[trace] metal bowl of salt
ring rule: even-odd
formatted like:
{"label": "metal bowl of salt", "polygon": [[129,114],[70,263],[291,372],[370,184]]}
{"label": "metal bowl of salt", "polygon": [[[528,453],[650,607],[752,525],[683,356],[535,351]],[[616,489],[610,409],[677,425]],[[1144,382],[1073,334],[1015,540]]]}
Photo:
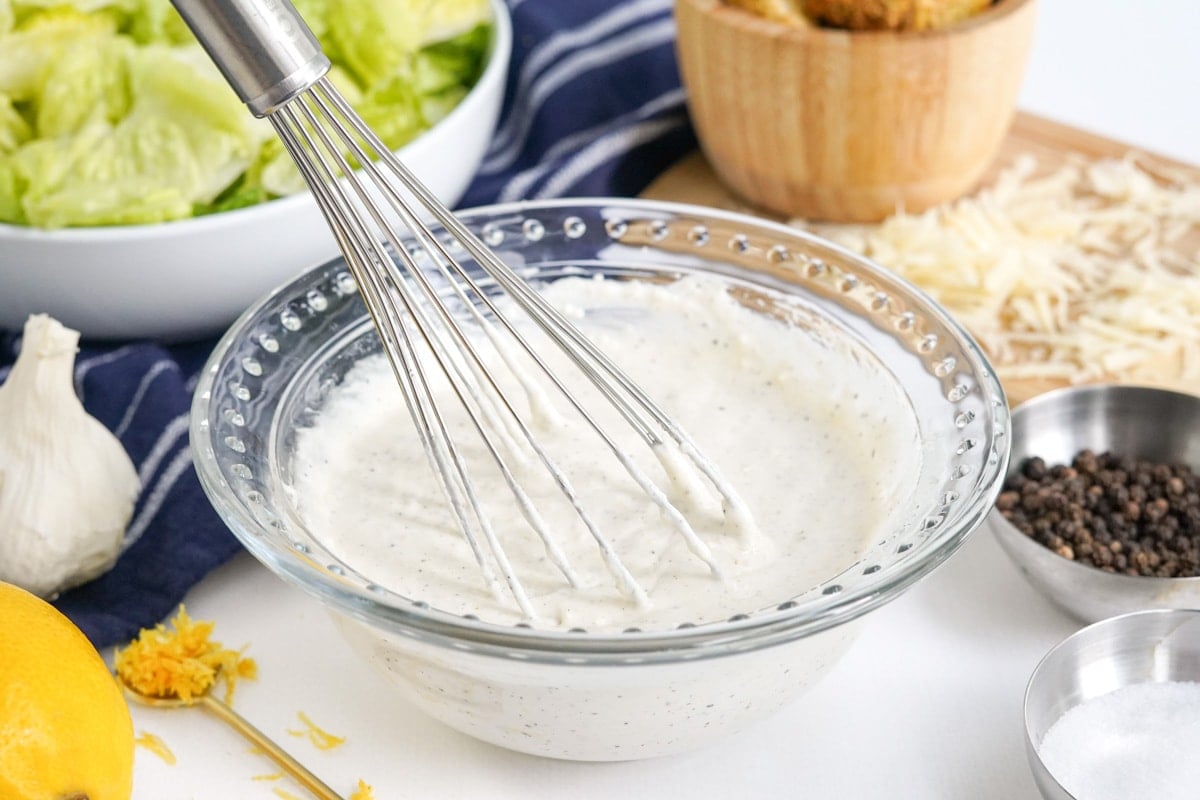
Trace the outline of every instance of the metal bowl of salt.
{"label": "metal bowl of salt", "polygon": [[1025,693],[1024,712],[1027,756],[1038,788],[1045,800],[1108,800],[1196,798],[1200,780],[1200,650],[1200,609],[1140,611],[1103,620],[1080,630],[1053,648],[1033,671]]}

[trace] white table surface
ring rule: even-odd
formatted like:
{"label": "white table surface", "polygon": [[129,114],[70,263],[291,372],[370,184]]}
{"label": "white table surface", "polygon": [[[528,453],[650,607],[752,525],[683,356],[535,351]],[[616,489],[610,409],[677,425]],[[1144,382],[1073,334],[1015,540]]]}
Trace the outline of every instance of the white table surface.
{"label": "white table surface", "polygon": [[[319,605],[243,554],[210,576],[186,600],[193,617],[215,620],[218,640],[247,650],[259,663],[260,679],[240,686],[236,707],[346,796],[360,777],[373,784],[378,799],[535,798],[758,798],[1035,800],[1022,745],[1021,700],[1026,679],[1045,650],[1079,627],[1029,588],[986,531],[979,531],[951,561],[899,599],[871,615],[854,647],[822,682],[774,717],[701,752],[645,762],[590,764],[556,762],[503,751],[449,730],[395,699],[384,680],[353,658]],[[1191,162],[1200,163],[1200,5],[1190,0],[1043,0],[1037,38],[1020,105],[1025,109]],[[162,737],[178,759],[171,767],[143,748],[136,752],[135,800],[308,797],[290,781],[260,779],[278,771],[231,732],[199,711],[158,711],[134,710],[135,729]],[[327,752],[287,733],[300,728],[299,711],[347,743]]]}

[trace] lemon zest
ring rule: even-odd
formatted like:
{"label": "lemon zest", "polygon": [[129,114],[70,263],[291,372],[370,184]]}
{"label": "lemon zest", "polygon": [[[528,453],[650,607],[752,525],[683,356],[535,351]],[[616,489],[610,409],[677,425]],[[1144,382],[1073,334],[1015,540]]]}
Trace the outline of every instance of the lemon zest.
{"label": "lemon zest", "polygon": [[331,750],[345,743],[345,738],[329,733],[314,723],[304,712],[300,711],[297,716],[305,726],[304,730],[287,729],[287,734],[300,738],[308,738],[319,750]]}
{"label": "lemon zest", "polygon": [[220,643],[210,639],[214,626],[212,621],[192,621],[182,603],[177,614],[170,622],[171,630],[161,623],[152,629],[142,629],[137,639],[116,654],[115,665],[119,676],[134,690],[151,697],[176,698],[188,703],[205,694],[219,679],[225,682],[225,702],[231,702],[238,680],[256,678],[257,666],[253,659],[243,657],[240,652],[224,648]]}
{"label": "lemon zest", "polygon": [[280,780],[285,777],[283,773],[274,773],[270,774],[263,774],[252,776],[252,781],[275,781]]}
{"label": "lemon zest", "polygon": [[272,790],[276,795],[284,800],[303,800],[302,798],[283,789],[275,786]]}
{"label": "lemon zest", "polygon": [[134,739],[134,744],[143,748],[157,756],[169,765],[175,765],[178,759],[166,744],[163,739],[156,735],[148,732],[143,732]]}
{"label": "lemon zest", "polygon": [[372,787],[363,780],[359,779],[357,787],[348,800],[375,800],[375,796]]}

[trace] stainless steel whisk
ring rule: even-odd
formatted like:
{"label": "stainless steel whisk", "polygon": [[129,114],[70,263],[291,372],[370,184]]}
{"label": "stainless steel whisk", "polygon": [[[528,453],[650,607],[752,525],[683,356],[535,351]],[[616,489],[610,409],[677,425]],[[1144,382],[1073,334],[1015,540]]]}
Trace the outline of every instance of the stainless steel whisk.
{"label": "stainless steel whisk", "polygon": [[[662,510],[695,555],[718,577],[721,568],[682,512],[618,444],[453,253],[459,247],[560,348],[647,444],[672,475],[697,469],[719,496],[726,517],[736,530],[750,530],[753,524],[744,505],[713,463],[703,456],[690,437],[600,351],[437,200],[372,132],[324,76],[331,65],[314,36],[288,0],[172,0],[183,18],[252,114],[269,119],[311,189],[337,241],[375,325],[425,449],[459,527],[493,592],[502,593],[496,569],[526,619],[537,618],[533,605],[477,495],[470,473],[431,388],[431,379],[443,375],[552,562],[572,586],[578,586],[578,577],[508,462],[513,450],[504,431],[513,431],[557,484],[590,534],[621,591],[643,606],[649,602],[646,592],[589,514],[566,475],[558,468],[509,397],[450,304],[456,298],[530,394],[530,376],[515,366],[508,351],[524,352],[551,387],[581,416],[640,488]],[[406,246],[395,222],[403,226],[425,257]],[[447,235],[439,238],[425,221],[432,217]]]}

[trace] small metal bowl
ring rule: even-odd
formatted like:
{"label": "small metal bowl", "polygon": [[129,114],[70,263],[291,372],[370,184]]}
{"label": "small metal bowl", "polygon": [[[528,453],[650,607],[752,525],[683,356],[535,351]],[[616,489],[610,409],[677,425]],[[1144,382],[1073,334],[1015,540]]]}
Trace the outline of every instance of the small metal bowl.
{"label": "small metal bowl", "polygon": [[1024,711],[1027,755],[1036,784],[1045,800],[1077,800],[1049,771],[1038,752],[1046,733],[1069,710],[1087,701],[1127,686],[1151,682],[1200,681],[1200,610],[1152,610],[1117,616],[1091,625],[1065,639],[1048,653],[1034,670],[1026,689]]}
{"label": "small metal bowl", "polygon": [[[1012,414],[1011,456],[1006,481],[1016,475],[1026,458],[1041,456],[1048,464],[1069,463],[1079,451],[1089,448],[1096,452],[1111,451],[1127,457],[1186,464],[1200,471],[1200,397],[1156,388],[1111,385],[1067,388],[1046,393],[1018,406]],[[1061,556],[1019,531],[994,508],[984,522],[1030,583],[1057,606],[1081,621],[1091,622],[1126,613],[1159,608],[1200,608],[1200,578],[1154,578],[1111,573]]]}

